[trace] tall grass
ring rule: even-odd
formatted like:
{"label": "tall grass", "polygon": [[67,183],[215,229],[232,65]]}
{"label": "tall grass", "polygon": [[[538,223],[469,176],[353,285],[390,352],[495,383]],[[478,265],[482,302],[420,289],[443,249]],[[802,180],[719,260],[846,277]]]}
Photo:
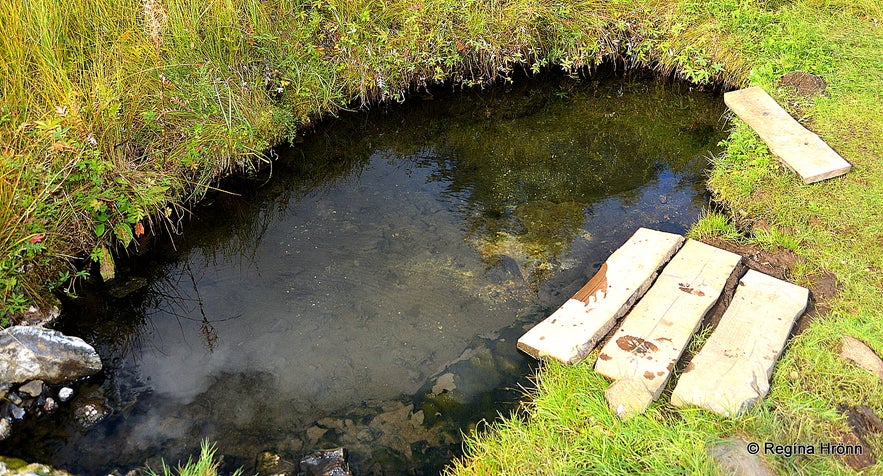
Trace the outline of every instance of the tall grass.
{"label": "tall grass", "polygon": [[[697,82],[745,80],[745,71],[715,42],[692,44],[687,35],[679,41],[676,30],[693,31],[676,16],[677,4],[670,0],[648,3],[637,0],[558,2],[547,0],[467,1],[277,0],[7,0],[0,5],[0,96],[0,140],[4,148],[4,177],[17,176],[18,199],[7,209],[4,228],[12,229],[30,218],[35,233],[45,233],[45,251],[5,267],[2,279],[15,281],[16,294],[35,301],[58,279],[53,273],[71,265],[61,258],[83,254],[98,262],[129,247],[141,232],[176,226],[175,216],[182,206],[199,198],[223,175],[256,167],[269,147],[293,138],[311,121],[342,108],[383,100],[402,100],[411,90],[447,81],[460,86],[478,85],[508,77],[515,66],[533,71],[556,65],[575,75],[604,61],[676,71]],[[0,315],[15,315],[22,305],[3,300]],[[20,273],[27,260],[40,264]]]}
{"label": "tall grass", "polygon": [[[207,441],[202,441],[200,454],[196,460],[188,459],[186,463],[179,466],[174,470],[163,462],[161,468],[158,472],[152,468],[148,467],[146,473],[150,476],[217,476],[219,471],[219,462],[215,459],[216,447]],[[243,474],[242,470],[238,469],[230,476],[239,476]]]}

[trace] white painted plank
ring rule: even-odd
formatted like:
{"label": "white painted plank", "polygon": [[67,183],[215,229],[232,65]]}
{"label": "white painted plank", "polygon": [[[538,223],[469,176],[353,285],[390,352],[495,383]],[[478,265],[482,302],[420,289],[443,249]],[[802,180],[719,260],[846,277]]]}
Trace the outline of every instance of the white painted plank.
{"label": "white painted plank", "polygon": [[801,177],[804,183],[812,183],[845,174],[850,170],[851,165],[814,133],[806,129],[795,120],[771,97],[759,86],[726,93],[723,98],[727,106],[752,128],[769,147],[772,153],[778,157],[790,168]]}
{"label": "white painted plank", "polygon": [[605,398],[611,411],[619,418],[625,420],[644,412],[655,399],[652,393],[647,387],[645,379],[637,379],[628,377],[614,381],[605,391]]}
{"label": "white painted plank", "polygon": [[614,252],[590,281],[554,313],[518,339],[518,348],[537,359],[553,358],[566,363],[574,363],[583,359],[616,322],[649,287],[660,267],[664,265],[683,243],[684,238],[679,235],[641,228],[623,245]]}
{"label": "white painted plank", "polygon": [[808,289],[750,270],[740,281],[733,299],[717,327],[703,347],[687,366],[672,395],[672,403],[679,407],[693,405],[708,409],[726,416],[735,416],[762,399],[768,392],[773,368],[783,349],[795,319],[805,311],[808,298]]}
{"label": "white painted plank", "polygon": [[[626,316],[621,325],[601,351],[595,367],[597,372],[613,380],[632,379],[642,382],[652,396],[651,401],[658,398],[669,378],[674,366],[708,311],[717,301],[729,278],[741,260],[741,256],[694,240],[689,240],[666,266],[650,289]],[[615,409],[620,403],[641,413],[649,403],[638,409],[637,402],[607,401]]]}

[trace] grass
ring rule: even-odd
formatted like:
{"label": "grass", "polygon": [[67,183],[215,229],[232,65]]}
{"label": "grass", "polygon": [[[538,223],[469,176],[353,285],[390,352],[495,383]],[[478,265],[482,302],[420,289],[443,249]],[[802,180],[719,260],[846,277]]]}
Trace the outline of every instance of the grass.
{"label": "grass", "polygon": [[727,215],[718,212],[705,210],[697,221],[688,232],[687,237],[698,240],[714,238],[721,238],[727,240],[737,240],[741,238],[742,234],[732,222]]}
{"label": "grass", "polygon": [[[527,413],[494,423],[467,443],[467,458],[455,463],[452,474],[707,473],[711,468],[706,446],[731,435],[783,444],[837,440],[846,427],[836,405],[866,404],[883,415],[883,383],[835,355],[842,335],[854,335],[882,354],[883,264],[883,115],[879,91],[883,90],[881,6],[872,0],[720,0],[504,1],[402,0],[213,0],[6,0],[0,10],[0,223],[0,324],[14,323],[30,302],[46,303],[49,290],[70,289],[72,277],[109,268],[112,258],[146,244],[146,236],[178,232],[187,204],[199,199],[222,176],[259,167],[269,146],[294,139],[314,120],[343,108],[383,100],[402,100],[409,92],[441,83],[465,87],[506,79],[514,69],[560,68],[576,76],[603,62],[650,68],[697,83],[762,86],[855,165],[844,178],[806,186],[779,164],[750,130],[737,119],[722,156],[715,158],[707,183],[728,215],[708,213],[692,231],[693,236],[738,239],[734,230],[749,230],[748,240],[758,246],[790,248],[800,257],[791,278],[805,285],[822,273],[833,273],[840,287],[824,313],[790,343],[774,375],[770,397],[742,418],[730,421],[701,411],[675,411],[662,402],[628,423],[613,420],[603,401],[604,382],[585,364],[572,367],[549,365],[541,373]],[[765,457],[780,473],[847,474],[851,471],[836,457]],[[775,85],[776,77],[797,68],[826,77],[827,94],[807,100]],[[878,456],[883,456],[879,439],[872,443]]]}
{"label": "grass", "polygon": [[[174,470],[163,462],[159,473],[148,466],[146,473],[150,476],[218,476],[219,464],[215,458],[216,448],[211,444],[204,440],[201,445],[201,449],[200,454],[196,460],[189,459],[184,465],[180,465]],[[242,473],[241,469],[235,471],[231,476],[240,476]]]}
{"label": "grass", "polygon": [[537,386],[528,410],[531,419],[510,418],[503,424],[493,425],[492,438],[467,441],[466,452],[471,456],[468,461],[461,461],[453,472],[459,474],[709,474],[711,468],[703,442],[713,442],[716,433],[722,430],[728,433],[750,431],[756,424],[753,419],[722,420],[704,411],[694,410],[679,411],[674,418],[672,407],[656,406],[647,412],[626,421],[619,420],[607,407],[603,393],[609,382],[592,370],[594,356],[575,367],[550,362],[538,376]]}

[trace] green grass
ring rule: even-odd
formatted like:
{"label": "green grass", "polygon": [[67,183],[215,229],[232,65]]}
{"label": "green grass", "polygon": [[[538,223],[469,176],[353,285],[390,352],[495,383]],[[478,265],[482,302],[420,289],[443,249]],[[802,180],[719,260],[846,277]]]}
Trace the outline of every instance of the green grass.
{"label": "green grass", "polygon": [[466,449],[469,459],[458,463],[452,473],[460,474],[706,474],[711,470],[704,443],[714,441],[716,431],[738,432],[753,425],[752,420],[734,420],[720,421],[707,412],[696,410],[682,411],[673,419],[671,408],[658,406],[627,421],[621,421],[608,409],[603,393],[609,382],[592,370],[594,356],[574,367],[550,362],[538,376],[537,390],[529,407],[530,419],[512,418],[493,427],[493,438],[468,441]]}
{"label": "green grass", "polygon": [[[201,445],[201,449],[200,454],[196,460],[190,459],[183,465],[180,465],[174,470],[163,462],[159,472],[151,468],[146,468],[146,472],[150,476],[218,476],[219,462],[215,460],[216,447],[204,440]],[[238,469],[231,476],[242,476],[242,470]]]}
{"label": "green grass", "polygon": [[727,240],[737,240],[743,236],[726,214],[713,211],[704,211],[697,221],[688,232],[687,237],[700,240],[714,238],[721,238]]}

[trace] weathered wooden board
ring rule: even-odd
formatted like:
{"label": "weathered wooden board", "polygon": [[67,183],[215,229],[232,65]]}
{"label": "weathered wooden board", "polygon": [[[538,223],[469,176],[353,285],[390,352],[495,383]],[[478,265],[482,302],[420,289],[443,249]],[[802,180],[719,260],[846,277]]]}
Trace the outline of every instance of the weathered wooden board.
{"label": "weathered wooden board", "polygon": [[616,322],[649,287],[661,266],[667,262],[685,240],[682,236],[648,229],[640,228],[625,244],[614,252],[590,281],[554,313],[518,339],[518,348],[537,359],[553,358],[566,363],[574,363],[583,359]]}
{"label": "weathered wooden board", "polygon": [[[658,398],[670,376],[672,369],[708,311],[718,299],[727,281],[741,260],[741,256],[694,240],[689,240],[666,266],[650,289],[626,316],[621,325],[601,351],[594,370],[612,380],[633,379],[644,384],[654,400]],[[614,409],[621,405],[642,412],[650,402],[641,407],[635,402],[626,401],[634,392],[621,395],[611,392],[607,402]],[[642,395],[640,401],[647,401]]]}
{"label": "weathered wooden board", "polygon": [[759,86],[730,92],[724,94],[724,100],[727,106],[752,128],[769,147],[772,152],[801,177],[804,183],[811,183],[842,175],[850,170],[851,164],[845,160],[817,135],[803,127],[795,120],[771,97]]}
{"label": "weathered wooden board", "polygon": [[733,299],[717,327],[703,347],[684,370],[672,395],[672,403],[679,407],[693,405],[708,409],[726,416],[735,416],[763,398],[769,392],[769,383],[774,365],[781,353],[795,320],[807,307],[808,289],[750,270],[740,281]]}

